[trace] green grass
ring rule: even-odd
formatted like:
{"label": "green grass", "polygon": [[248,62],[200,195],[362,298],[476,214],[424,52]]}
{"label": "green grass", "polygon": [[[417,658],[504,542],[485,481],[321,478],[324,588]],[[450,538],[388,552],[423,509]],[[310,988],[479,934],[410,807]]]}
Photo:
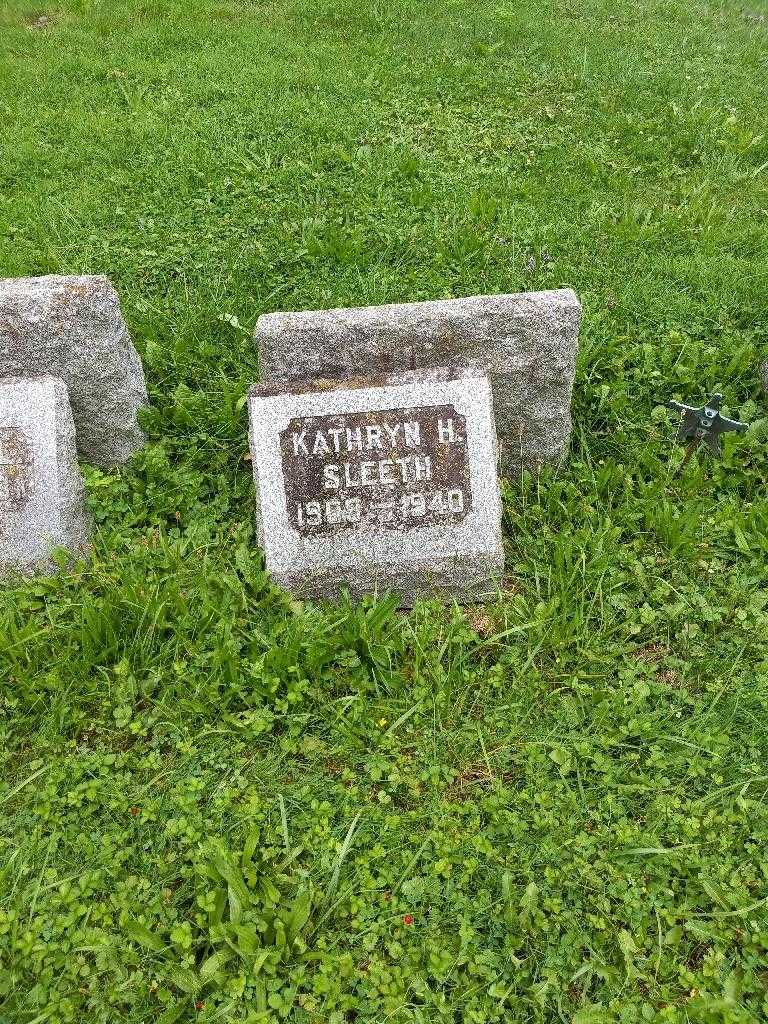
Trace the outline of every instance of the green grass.
{"label": "green grass", "polygon": [[[0,1013],[1,1024],[184,1022],[574,1022],[756,1022],[768,1019],[768,534],[766,406],[756,371],[768,337],[768,136],[765,131],[768,6],[695,0],[472,0],[465,3],[353,0],[70,0],[51,7],[5,0],[0,17],[0,273],[105,272],[114,280],[150,381],[149,445],[123,473],[86,472],[98,532],[94,560],[70,574],[3,588],[0,598]],[[575,287],[585,305],[572,452],[561,470],[510,484],[505,499],[509,584],[496,605],[464,611],[426,604],[403,616],[387,602],[319,607],[292,601],[269,583],[255,541],[242,395],[258,371],[250,334],[260,312],[563,286]],[[730,437],[722,463],[693,460],[681,477],[665,397],[700,400],[720,389],[730,412],[757,424],[744,438]]]}

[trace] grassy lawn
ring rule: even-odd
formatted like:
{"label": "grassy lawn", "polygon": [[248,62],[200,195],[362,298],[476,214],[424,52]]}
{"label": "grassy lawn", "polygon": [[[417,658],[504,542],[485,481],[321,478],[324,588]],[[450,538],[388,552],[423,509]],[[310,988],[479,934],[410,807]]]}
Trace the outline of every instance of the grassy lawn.
{"label": "grassy lawn", "polygon": [[[768,102],[768,8],[764,0],[464,0],[61,0],[4,0],[0,14],[0,274],[107,273],[115,283],[150,382],[149,445],[123,473],[85,472],[98,531],[94,561],[70,574],[3,588],[0,600],[0,1019],[3,1024],[229,1022],[570,1022],[756,1022],[768,1019],[768,451],[757,364],[768,355]],[[243,394],[258,372],[250,333],[260,312],[544,288],[572,285],[585,303],[572,452],[561,470],[509,484],[504,502],[509,582],[497,604],[468,610],[425,604],[403,616],[387,602],[319,607],[293,601],[269,583],[255,542]],[[722,389],[729,413],[756,423],[745,437],[729,436],[722,463],[693,459],[682,475],[664,399],[701,400]]]}

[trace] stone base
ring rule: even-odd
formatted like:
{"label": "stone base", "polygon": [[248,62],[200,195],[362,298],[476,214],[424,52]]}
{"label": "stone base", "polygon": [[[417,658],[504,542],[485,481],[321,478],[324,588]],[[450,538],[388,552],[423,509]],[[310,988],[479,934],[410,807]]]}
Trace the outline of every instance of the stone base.
{"label": "stone base", "polygon": [[102,467],[124,464],[146,441],[137,421],[137,411],[147,403],[147,389],[141,361],[129,337],[117,294],[107,278],[95,276],[48,276],[36,278],[0,279],[0,378],[12,376],[25,377],[48,374],[63,380],[67,386],[77,433],[78,450],[82,459]]}
{"label": "stone base", "polygon": [[255,332],[262,381],[333,378],[342,379],[442,366],[470,368],[490,374],[502,471],[510,480],[518,477],[522,469],[536,469],[544,463],[561,461],[568,445],[571,431],[571,401],[582,307],[572,289],[485,296],[380,306],[266,314],[259,318]]}

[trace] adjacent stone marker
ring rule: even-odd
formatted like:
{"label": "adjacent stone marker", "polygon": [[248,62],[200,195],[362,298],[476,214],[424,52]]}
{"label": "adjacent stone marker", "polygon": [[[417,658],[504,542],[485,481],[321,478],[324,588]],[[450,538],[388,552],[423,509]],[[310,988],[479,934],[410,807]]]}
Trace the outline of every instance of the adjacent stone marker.
{"label": "adjacent stone marker", "polygon": [[352,377],[362,374],[385,374],[407,369],[453,365],[487,371],[491,376],[502,469],[511,478],[518,476],[522,467],[535,469],[545,462],[559,462],[568,444],[571,427],[571,400],[582,308],[573,290],[565,289],[518,294],[496,295],[383,306],[298,312],[280,312],[263,315],[255,326],[262,381]]}
{"label": "adjacent stone marker", "polygon": [[94,276],[49,276],[36,278],[0,279],[0,377],[49,374],[63,379],[68,387],[81,458],[100,466],[122,465],[144,444],[144,437],[137,421],[137,410],[147,403],[147,389],[141,361],[129,337],[117,294],[107,278]]}
{"label": "adjacent stone marker", "polygon": [[83,487],[75,450],[75,432],[66,387],[62,381],[51,377],[33,379],[11,378],[0,380],[0,573],[12,570],[27,571],[52,568],[50,557],[54,548],[60,547],[78,555],[88,550],[89,524],[83,508]]}
{"label": "adjacent stone marker", "polygon": [[356,597],[368,592],[396,591],[406,606],[422,595],[473,601],[495,593],[502,575],[501,507],[497,474],[497,450],[490,382],[478,371],[437,369],[402,373],[391,377],[256,386],[249,394],[250,439],[258,509],[259,539],[265,550],[267,567],[281,585],[300,596],[334,597],[345,587]]}

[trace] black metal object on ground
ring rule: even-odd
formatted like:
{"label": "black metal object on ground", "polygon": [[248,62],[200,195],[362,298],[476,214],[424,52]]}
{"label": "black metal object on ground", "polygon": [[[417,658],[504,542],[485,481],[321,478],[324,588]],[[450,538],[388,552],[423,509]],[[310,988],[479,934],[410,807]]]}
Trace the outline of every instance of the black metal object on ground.
{"label": "black metal object on ground", "polygon": [[747,429],[748,424],[722,416],[719,410],[724,396],[716,393],[700,408],[690,406],[671,400],[666,403],[667,407],[679,412],[681,418],[676,440],[680,443],[688,445],[685,462],[697,447],[703,443],[707,445],[713,454],[718,457],[721,453],[720,437],[723,433],[734,432],[744,433]]}

